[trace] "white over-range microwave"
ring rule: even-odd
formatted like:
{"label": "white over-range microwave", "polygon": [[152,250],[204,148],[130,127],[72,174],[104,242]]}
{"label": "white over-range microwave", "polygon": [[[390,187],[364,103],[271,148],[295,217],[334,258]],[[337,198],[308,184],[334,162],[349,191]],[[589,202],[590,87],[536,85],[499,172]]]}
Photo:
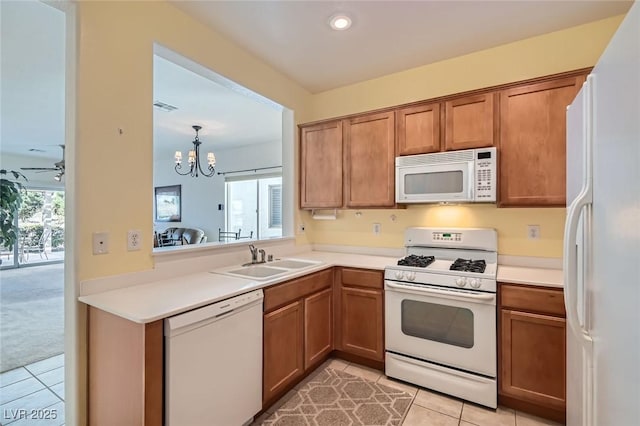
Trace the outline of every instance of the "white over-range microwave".
{"label": "white over-range microwave", "polygon": [[492,203],[496,202],[497,175],[497,152],[495,147],[396,157],[396,203],[481,202]]}

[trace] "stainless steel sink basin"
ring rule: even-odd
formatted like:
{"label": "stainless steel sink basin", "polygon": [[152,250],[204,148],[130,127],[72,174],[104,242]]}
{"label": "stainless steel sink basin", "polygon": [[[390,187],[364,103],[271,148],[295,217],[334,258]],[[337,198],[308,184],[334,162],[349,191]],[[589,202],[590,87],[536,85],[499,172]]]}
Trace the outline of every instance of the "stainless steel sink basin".
{"label": "stainless steel sink basin", "polygon": [[257,265],[259,266],[249,266],[234,270],[226,272],[227,274],[246,277],[257,278],[255,279],[267,278],[282,274],[290,272],[286,269],[276,268],[265,266]]}
{"label": "stainless steel sink basin", "polygon": [[305,261],[301,260],[287,259],[286,259],[276,261],[272,262],[268,262],[269,266],[285,268],[290,269],[298,269],[316,265],[320,262]]}

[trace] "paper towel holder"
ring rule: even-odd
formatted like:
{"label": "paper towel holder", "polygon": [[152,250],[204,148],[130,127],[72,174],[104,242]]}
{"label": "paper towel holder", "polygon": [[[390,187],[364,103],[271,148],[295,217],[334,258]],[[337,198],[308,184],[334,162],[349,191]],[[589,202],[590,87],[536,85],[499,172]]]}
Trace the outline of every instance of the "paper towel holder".
{"label": "paper towel holder", "polygon": [[[326,209],[312,209],[311,212],[312,219],[317,220],[336,220],[337,218],[337,209],[328,210]],[[322,214],[323,210],[324,212],[328,211],[332,213],[326,213]]]}

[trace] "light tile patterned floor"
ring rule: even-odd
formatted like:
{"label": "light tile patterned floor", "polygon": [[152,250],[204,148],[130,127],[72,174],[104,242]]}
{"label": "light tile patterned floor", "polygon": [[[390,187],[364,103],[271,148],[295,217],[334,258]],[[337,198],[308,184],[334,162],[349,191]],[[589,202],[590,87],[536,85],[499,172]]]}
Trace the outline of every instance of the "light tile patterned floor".
{"label": "light tile patterned floor", "polygon": [[[507,408],[501,407],[494,411],[451,397],[388,378],[379,371],[337,359],[332,359],[318,368],[328,367],[339,370],[391,387],[397,388],[414,396],[412,403],[403,421],[402,426],[554,426],[559,424]],[[259,425],[296,393],[294,389],[273,405],[258,419],[252,424]],[[305,380],[295,388],[297,389],[305,385]]]}
{"label": "light tile patterned floor", "polygon": [[44,360],[0,374],[0,425],[23,426],[27,425],[40,426],[59,426],[64,424],[64,353]]}

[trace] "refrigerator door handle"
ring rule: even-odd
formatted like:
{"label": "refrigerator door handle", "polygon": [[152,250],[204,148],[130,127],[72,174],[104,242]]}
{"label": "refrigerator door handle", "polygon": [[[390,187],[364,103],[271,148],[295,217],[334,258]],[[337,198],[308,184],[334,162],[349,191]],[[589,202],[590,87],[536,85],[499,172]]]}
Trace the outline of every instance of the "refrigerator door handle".
{"label": "refrigerator door handle", "polygon": [[591,205],[593,200],[592,169],[592,129],[593,123],[592,104],[593,86],[594,82],[593,75],[589,75],[584,85],[585,92],[585,101],[583,107],[584,121],[584,138],[583,142],[584,156],[584,173],[581,191],[568,208],[565,225],[563,266],[564,276],[565,309],[570,330],[585,346],[590,346],[592,340],[588,331],[581,324],[579,320],[577,303],[578,277],[578,266],[576,246],[578,228],[581,215],[586,206]]}
{"label": "refrigerator door handle", "polygon": [[590,190],[584,190],[569,208],[566,219],[564,241],[564,290],[565,297],[564,299],[568,325],[573,334],[582,341],[591,342],[591,338],[588,332],[580,323],[578,314],[577,299],[577,261],[576,240],[580,215],[584,209],[590,202]]}

